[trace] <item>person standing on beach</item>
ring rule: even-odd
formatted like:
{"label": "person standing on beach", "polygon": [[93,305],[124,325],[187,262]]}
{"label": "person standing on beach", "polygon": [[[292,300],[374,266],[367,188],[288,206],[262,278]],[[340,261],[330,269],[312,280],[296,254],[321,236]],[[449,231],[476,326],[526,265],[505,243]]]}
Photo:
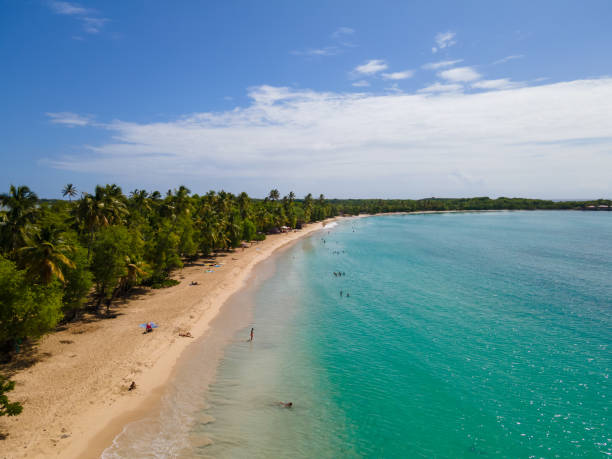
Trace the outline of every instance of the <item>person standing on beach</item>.
{"label": "person standing on beach", "polygon": [[254,338],[254,328],[251,328],[250,335],[250,341],[252,342]]}

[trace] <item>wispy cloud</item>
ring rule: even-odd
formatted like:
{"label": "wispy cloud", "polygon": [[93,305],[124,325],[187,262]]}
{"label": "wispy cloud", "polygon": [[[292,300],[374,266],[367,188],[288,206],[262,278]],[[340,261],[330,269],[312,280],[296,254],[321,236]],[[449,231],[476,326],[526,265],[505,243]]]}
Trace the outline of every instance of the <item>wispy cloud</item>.
{"label": "wispy cloud", "polygon": [[58,14],[69,15],[81,15],[79,16],[95,13],[95,10],[83,7],[77,4],[61,1],[51,1],[49,4],[52,9]]}
{"label": "wispy cloud", "polygon": [[[98,11],[94,9],[84,7],[78,4],[61,1],[52,1],[48,3],[50,7],[56,14],[72,16],[81,22],[84,31],[89,34],[98,34],[109,19],[100,16]],[[75,36],[74,39],[82,39],[82,37]]]}
{"label": "wispy cloud", "polygon": [[82,18],[84,30],[88,33],[92,34],[96,34],[100,32],[105,23],[109,21],[109,20],[105,18],[86,17]]}
{"label": "wispy cloud", "polygon": [[410,78],[414,76],[414,71],[410,70],[405,70],[403,71],[387,73],[383,73],[382,76],[384,79],[391,80],[401,80]]}
{"label": "wispy cloud", "polygon": [[[609,139],[612,128],[612,77],[532,86],[503,91],[462,93],[457,83],[453,94],[431,88],[419,94],[384,94],[319,92],[266,86],[250,90],[251,101],[247,106],[219,112],[198,113],[165,122],[145,123],[114,121],[99,127],[107,132],[108,140],[91,147],[83,146],[82,154],[56,156],[50,161],[54,167],[67,170],[105,174],[118,180],[153,184],[157,189],[179,183],[235,183],[238,190],[269,182],[285,188],[297,184],[304,188],[326,185],[328,194],[340,194],[349,189],[382,196],[397,195],[399,189],[405,196],[429,194],[564,195],[570,182],[575,193],[610,194],[609,171],[612,167],[611,141],[586,144],[579,139]],[[454,174],[469,174],[473,188],[465,189],[449,178]],[[584,164],[599,165],[585,168]]]}
{"label": "wispy cloud", "polygon": [[298,55],[321,56],[332,56],[340,53],[340,48],[333,46],[327,46],[329,47],[315,49],[297,50],[291,51],[291,54]]}
{"label": "wispy cloud", "polygon": [[369,87],[370,85],[371,84],[367,81],[365,80],[361,80],[353,83],[352,82],[352,86],[357,87]]}
{"label": "wispy cloud", "polygon": [[290,51],[290,54],[301,56],[333,56],[341,53],[347,49],[354,46],[348,39],[355,34],[355,30],[348,27],[340,27],[331,34],[331,38],[333,39],[333,44],[325,46],[302,49],[294,50]]}
{"label": "wispy cloud", "polygon": [[507,56],[492,63],[495,64],[493,65],[505,63],[511,60],[521,59],[524,58],[524,55],[509,55],[511,56]]}
{"label": "wispy cloud", "polygon": [[84,126],[91,124],[91,119],[90,117],[77,114],[69,112],[59,112],[55,113],[45,113],[50,118],[52,123],[57,124],[61,124],[69,127]]}
{"label": "wispy cloud", "polygon": [[419,93],[434,93],[453,92],[457,92],[463,90],[463,86],[459,84],[444,84],[437,82],[433,84],[418,90]]}
{"label": "wispy cloud", "polygon": [[448,60],[429,63],[423,65],[422,68],[428,70],[435,70],[446,67],[449,67],[461,62],[463,62],[463,59],[459,59],[455,60]]}
{"label": "wispy cloud", "polygon": [[373,75],[382,71],[387,70],[388,66],[384,60],[374,59],[375,60],[370,60],[363,64],[356,67],[354,70],[356,73],[364,75]]}
{"label": "wispy cloud", "polygon": [[446,31],[448,32],[444,32],[438,33],[435,37],[435,41],[437,46],[432,47],[432,52],[435,53],[439,50],[447,48],[452,46],[456,44],[455,38],[456,34],[450,31]]}
{"label": "wispy cloud", "polygon": [[481,78],[481,75],[471,67],[457,67],[451,69],[445,70],[438,73],[440,77],[449,81],[456,82],[468,82],[476,80]]}
{"label": "wispy cloud", "polygon": [[340,27],[337,29],[331,34],[332,38],[337,39],[353,35],[355,32],[355,30],[351,28],[347,27]]}
{"label": "wispy cloud", "polygon": [[472,87],[477,89],[494,90],[498,90],[513,89],[524,86],[526,84],[519,82],[514,82],[507,78],[501,78],[503,79],[482,80],[471,84]]}

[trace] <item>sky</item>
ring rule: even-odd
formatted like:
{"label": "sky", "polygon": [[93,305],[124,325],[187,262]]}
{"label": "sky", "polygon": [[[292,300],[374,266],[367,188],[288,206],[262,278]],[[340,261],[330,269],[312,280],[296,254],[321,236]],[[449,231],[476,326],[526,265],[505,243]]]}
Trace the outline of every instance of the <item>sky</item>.
{"label": "sky", "polygon": [[96,184],[117,183],[126,193],[134,189],[165,191],[183,184],[197,194],[217,189],[263,197],[273,188],[303,196],[310,192],[336,198],[405,198],[483,196],[532,197],[550,199],[593,199],[612,195],[612,0],[416,1],[189,1],[134,0],[112,1],[0,0],[0,186],[4,192],[11,185],[27,185],[42,197],[59,198],[64,184],[73,183],[79,191],[91,192]]}

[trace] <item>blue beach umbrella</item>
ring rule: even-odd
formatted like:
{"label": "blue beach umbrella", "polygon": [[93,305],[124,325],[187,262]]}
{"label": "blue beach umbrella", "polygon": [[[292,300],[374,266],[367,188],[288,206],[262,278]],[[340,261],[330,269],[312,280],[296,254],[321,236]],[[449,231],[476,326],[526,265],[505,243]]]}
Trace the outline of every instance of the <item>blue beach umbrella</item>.
{"label": "blue beach umbrella", "polygon": [[[153,322],[150,322],[152,328],[158,328],[158,325]],[[145,328],[146,328],[147,323],[143,323],[138,325],[140,326],[138,327]]]}

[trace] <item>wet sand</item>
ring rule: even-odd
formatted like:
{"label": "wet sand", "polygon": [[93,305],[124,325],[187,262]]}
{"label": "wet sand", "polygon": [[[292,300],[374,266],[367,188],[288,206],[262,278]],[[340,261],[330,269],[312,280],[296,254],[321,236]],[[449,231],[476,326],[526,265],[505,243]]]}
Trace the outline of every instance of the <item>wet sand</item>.
{"label": "wet sand", "polygon": [[[95,319],[71,324],[42,338],[35,349],[33,357],[37,363],[10,376],[17,383],[10,399],[24,403],[24,411],[18,417],[0,419],[0,432],[8,435],[0,444],[1,458],[41,457],[98,457],[128,423],[141,418],[159,406],[160,398],[181,354],[210,328],[210,323],[218,314],[225,301],[243,286],[255,266],[280,248],[323,227],[323,223],[315,223],[299,231],[270,236],[263,242],[219,256],[214,261],[222,267],[212,267],[200,260],[176,272],[174,277],[182,282],[178,285],[167,289],[145,290],[124,303],[112,308],[115,318]],[[144,334],[138,324],[152,320],[160,326],[152,333]],[[183,332],[190,332],[194,339],[178,336]],[[133,380],[137,384],[134,391],[127,390]],[[212,359],[211,366],[217,364],[217,359]],[[196,280],[198,285],[189,285]]]}

